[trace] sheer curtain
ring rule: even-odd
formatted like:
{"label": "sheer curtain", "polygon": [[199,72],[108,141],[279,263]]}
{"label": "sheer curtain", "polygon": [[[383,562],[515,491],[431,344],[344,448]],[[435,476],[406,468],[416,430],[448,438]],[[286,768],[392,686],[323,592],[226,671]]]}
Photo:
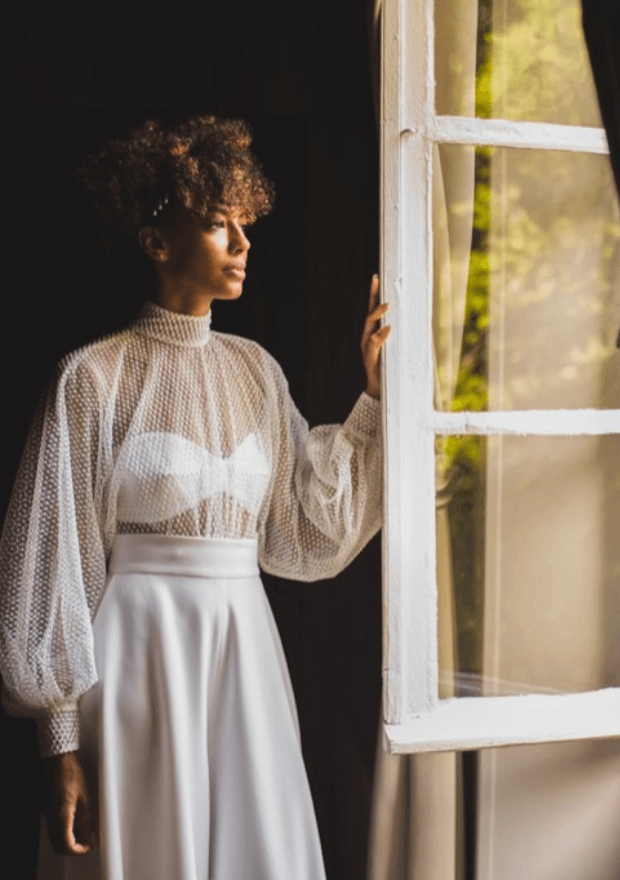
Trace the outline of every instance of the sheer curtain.
{"label": "sheer curtain", "polygon": [[620,192],[620,9],[619,5],[609,0],[582,0],[583,26],[603,120],[609,145],[611,162],[615,177],[616,187]]}
{"label": "sheer curtain", "polygon": [[[379,737],[370,842],[368,880],[460,880],[463,875],[463,819],[460,756],[454,753],[399,756],[385,754]],[[435,405],[440,410],[450,410],[459,372],[471,244],[474,194],[474,148],[441,144],[435,147],[433,176],[434,298],[433,338],[436,367]],[[436,110],[438,114],[474,116],[475,107],[476,48],[478,0],[436,0]],[[439,588],[439,662],[442,672],[441,697],[454,696],[454,673],[457,668],[451,546],[447,507],[450,497],[451,475],[440,456],[437,460],[437,572]],[[380,0],[375,5],[374,25],[380,28]],[[374,36],[375,55],[380,41]]]}
{"label": "sheer curtain", "polygon": [[[538,690],[581,691],[620,683],[620,649],[618,634],[620,552],[617,535],[620,512],[618,436],[533,437],[489,437],[486,453],[486,476],[484,618],[484,673],[487,692]],[[620,325],[619,230],[611,170],[605,156],[555,151],[496,149],[490,158],[490,255],[488,346],[488,409],[533,409],[618,408],[620,401],[620,356],[615,343]],[[620,812],[620,743],[613,740],[551,744],[483,751],[478,762],[477,880],[521,880],[525,853],[528,879],[613,880],[619,876],[620,844],[615,830]],[[579,19],[579,0],[494,1],[493,116],[596,127],[600,121]],[[613,29],[611,20],[601,42],[607,46]],[[590,15],[602,6],[593,0]]]}

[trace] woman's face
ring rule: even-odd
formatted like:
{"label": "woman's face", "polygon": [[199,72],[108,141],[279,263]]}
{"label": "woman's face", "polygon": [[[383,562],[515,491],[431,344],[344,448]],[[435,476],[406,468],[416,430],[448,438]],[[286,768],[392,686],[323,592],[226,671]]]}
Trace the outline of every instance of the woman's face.
{"label": "woman's face", "polygon": [[248,252],[250,245],[245,233],[245,218],[241,212],[220,207],[211,211],[201,226],[196,224],[187,210],[181,210],[167,237],[167,258],[161,268],[188,291],[219,299],[236,299],[241,295]]}

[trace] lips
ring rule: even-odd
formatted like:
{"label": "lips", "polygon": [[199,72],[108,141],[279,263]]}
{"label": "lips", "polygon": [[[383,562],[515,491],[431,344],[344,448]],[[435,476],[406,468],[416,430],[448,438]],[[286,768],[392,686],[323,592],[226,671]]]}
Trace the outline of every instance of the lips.
{"label": "lips", "polygon": [[245,279],[245,268],[242,264],[238,266],[234,265],[232,266],[228,266],[224,268],[224,272],[228,275],[238,280],[242,280]]}

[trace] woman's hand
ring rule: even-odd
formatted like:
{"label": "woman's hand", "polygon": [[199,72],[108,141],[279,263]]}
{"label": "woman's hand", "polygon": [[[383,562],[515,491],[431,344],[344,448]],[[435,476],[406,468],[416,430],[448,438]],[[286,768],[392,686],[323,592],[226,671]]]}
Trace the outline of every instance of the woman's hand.
{"label": "woman's hand", "polygon": [[46,805],[44,811],[49,835],[52,846],[57,855],[79,855],[87,853],[95,843],[90,811],[89,795],[84,771],[76,753],[72,752],[43,759],[46,794]]}
{"label": "woman's hand", "polygon": [[367,380],[366,393],[377,400],[380,396],[381,387],[380,368],[380,351],[391,330],[389,325],[379,327],[379,320],[389,308],[389,304],[380,304],[379,297],[379,277],[374,275],[371,283],[368,315],[365,322],[361,342],[362,357]]}

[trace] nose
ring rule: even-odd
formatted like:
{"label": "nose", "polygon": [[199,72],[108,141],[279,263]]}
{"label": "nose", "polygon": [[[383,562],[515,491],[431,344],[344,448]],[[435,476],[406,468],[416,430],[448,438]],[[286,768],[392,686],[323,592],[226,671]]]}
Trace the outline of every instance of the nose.
{"label": "nose", "polygon": [[232,228],[231,227],[230,248],[235,253],[248,251],[251,245],[250,242],[245,234],[243,227],[236,221],[231,224]]}

